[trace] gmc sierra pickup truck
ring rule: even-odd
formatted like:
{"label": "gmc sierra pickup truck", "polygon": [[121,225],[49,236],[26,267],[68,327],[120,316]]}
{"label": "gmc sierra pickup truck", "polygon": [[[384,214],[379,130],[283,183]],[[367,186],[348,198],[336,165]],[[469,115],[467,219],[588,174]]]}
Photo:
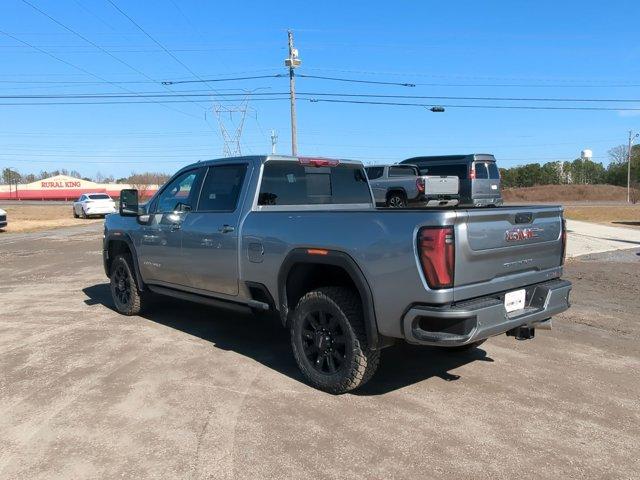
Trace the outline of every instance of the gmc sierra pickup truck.
{"label": "gmc sierra pickup truck", "polygon": [[116,309],[124,315],[135,315],[148,305],[153,293],[214,305],[229,304],[278,317],[290,333],[293,356],[306,380],[318,388],[337,394],[351,390],[369,381],[378,366],[382,349],[398,341],[460,349],[474,348],[489,337],[505,333],[520,339],[533,338],[536,328],[550,328],[550,317],[569,308],[570,282],[561,279],[566,237],[560,206],[531,206],[455,209],[376,209],[362,163],[352,161],[278,156],[252,156],[199,162],[181,169],[144,205],[139,205],[137,190],[122,190],[119,214],[108,215],[104,225],[104,265]]}

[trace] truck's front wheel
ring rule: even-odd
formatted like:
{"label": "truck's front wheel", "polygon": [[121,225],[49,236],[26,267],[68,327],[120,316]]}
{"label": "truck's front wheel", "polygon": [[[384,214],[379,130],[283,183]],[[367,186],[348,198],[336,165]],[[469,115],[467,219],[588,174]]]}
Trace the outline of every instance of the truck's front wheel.
{"label": "truck's front wheel", "polygon": [[133,264],[130,256],[122,254],[117,256],[113,261],[110,272],[110,289],[115,306],[118,312],[125,315],[137,315],[142,310],[143,304],[142,294],[139,290],[133,271]]}
{"label": "truck's front wheel", "polygon": [[367,344],[361,303],[357,294],[346,288],[334,287],[324,287],[310,292],[303,296],[296,306],[290,326],[291,339],[294,356],[300,369],[308,381],[317,388],[336,394],[347,392],[364,384],[374,375],[379,363],[380,351],[369,349]]}

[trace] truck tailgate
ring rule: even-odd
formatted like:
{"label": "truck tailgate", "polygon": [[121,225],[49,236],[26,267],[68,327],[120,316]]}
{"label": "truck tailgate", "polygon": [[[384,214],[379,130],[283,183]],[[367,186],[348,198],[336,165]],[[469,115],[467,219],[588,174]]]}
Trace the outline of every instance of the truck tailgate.
{"label": "truck tailgate", "polygon": [[454,282],[454,297],[456,301],[507,290],[559,277],[561,273],[562,255],[562,208],[557,206],[546,207],[532,206],[505,207],[461,210],[457,212],[456,225],[456,260]]}
{"label": "truck tailgate", "polygon": [[459,192],[459,178],[456,176],[423,176],[425,184],[425,194],[430,195],[457,195]]}

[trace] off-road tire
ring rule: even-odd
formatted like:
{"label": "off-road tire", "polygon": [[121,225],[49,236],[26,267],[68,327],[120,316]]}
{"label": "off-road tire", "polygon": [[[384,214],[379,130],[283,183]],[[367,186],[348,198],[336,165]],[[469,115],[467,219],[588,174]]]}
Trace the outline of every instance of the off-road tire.
{"label": "off-road tire", "polygon": [[386,206],[390,208],[405,208],[407,205],[407,201],[406,197],[403,193],[399,192],[393,192],[388,195],[387,199]]}
{"label": "off-road tire", "polygon": [[73,217],[77,219],[78,217],[79,219],[79,216],[76,211],[75,206],[73,209]]}
{"label": "off-road tire", "polygon": [[87,219],[88,217],[84,209],[85,208],[81,208],[81,213],[80,215],[82,219]]}
{"label": "off-road tire", "polygon": [[[299,301],[295,309],[289,326],[294,357],[306,380],[316,388],[335,394],[340,394],[358,388],[371,379],[377,369],[380,359],[380,351],[369,349],[366,338],[362,306],[358,295],[350,289],[339,287],[323,287],[305,294]],[[309,342],[314,343],[308,336],[309,330],[302,330],[308,323],[307,317],[322,311],[327,315],[342,334],[344,347],[344,355],[340,366],[335,373],[323,373],[314,366],[318,362],[308,357]],[[319,367],[328,366],[327,359]]]}
{"label": "off-road tire", "polygon": [[447,349],[451,351],[458,352],[463,352],[470,351],[475,349],[484,343],[488,339],[483,339],[469,344],[453,347],[448,347]]}
{"label": "off-road tire", "polygon": [[[122,314],[130,316],[139,314],[143,309],[146,304],[145,298],[139,290],[133,268],[133,262],[131,256],[127,254],[121,254],[116,256],[112,263],[110,271],[110,288],[113,301],[117,311]],[[127,289],[129,295],[123,295],[123,288]]]}

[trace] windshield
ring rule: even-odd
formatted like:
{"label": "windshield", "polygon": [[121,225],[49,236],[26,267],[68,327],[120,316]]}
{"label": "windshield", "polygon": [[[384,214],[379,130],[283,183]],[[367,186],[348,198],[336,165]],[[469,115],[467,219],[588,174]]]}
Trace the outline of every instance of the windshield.
{"label": "windshield", "polygon": [[88,198],[92,200],[111,200],[110,196],[106,194],[95,194],[93,195],[88,195]]}

